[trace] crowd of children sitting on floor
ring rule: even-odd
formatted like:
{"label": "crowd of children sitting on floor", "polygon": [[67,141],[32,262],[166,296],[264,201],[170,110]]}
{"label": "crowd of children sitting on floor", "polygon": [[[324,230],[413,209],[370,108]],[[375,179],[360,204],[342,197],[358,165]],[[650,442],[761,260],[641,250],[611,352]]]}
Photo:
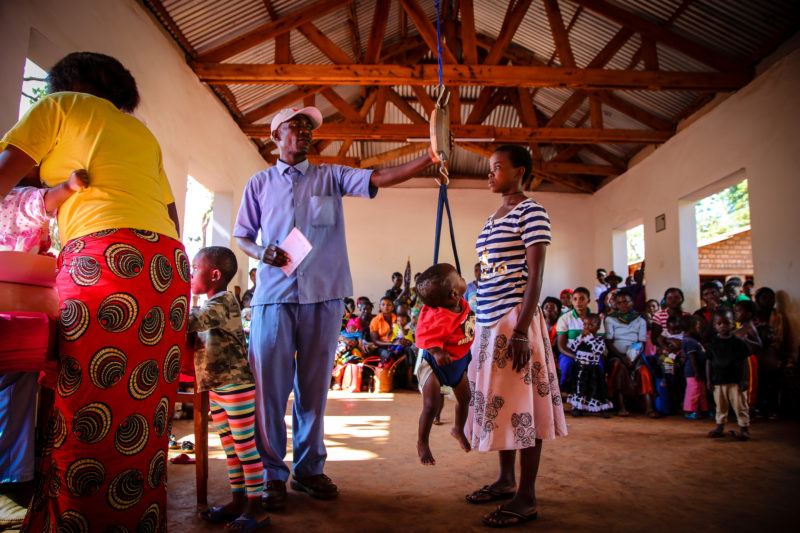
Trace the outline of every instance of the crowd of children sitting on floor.
{"label": "crowd of children sitting on floor", "polygon": [[[693,313],[686,312],[682,289],[668,288],[661,299],[647,298],[643,270],[638,270],[623,283],[622,277],[598,268],[598,284],[593,291],[583,287],[563,290],[558,297],[544,297],[541,308],[550,331],[551,348],[558,363],[561,390],[574,417],[591,414],[629,416],[631,409],[640,409],[651,418],[679,414],[693,420],[715,415],[718,426],[709,436],[722,436],[729,405],[734,407],[740,429],[736,438],[747,439],[750,415],[774,419],[780,411],[789,415],[796,400],[786,376],[794,375],[796,362],[787,348],[784,316],[776,309],[775,292],[766,286],[754,291],[753,281],[732,277],[725,282],[709,281],[701,285],[702,306]],[[371,372],[395,366],[394,387],[415,387],[413,369],[418,355],[413,336],[422,303],[409,279],[397,272],[392,275],[393,285],[380,300],[377,316],[370,298],[347,299],[331,387],[351,391],[372,390],[374,381]],[[468,285],[466,299],[473,306],[478,280]]]}

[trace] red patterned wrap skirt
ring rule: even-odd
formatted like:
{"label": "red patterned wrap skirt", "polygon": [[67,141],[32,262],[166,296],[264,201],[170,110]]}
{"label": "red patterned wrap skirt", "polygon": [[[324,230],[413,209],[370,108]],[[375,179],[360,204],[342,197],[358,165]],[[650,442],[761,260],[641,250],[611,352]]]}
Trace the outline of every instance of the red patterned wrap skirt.
{"label": "red patterned wrap skirt", "polygon": [[130,229],[105,230],[70,241],[61,252],[57,280],[60,302],[58,364],[55,405],[47,424],[47,435],[34,496],[24,527],[31,532],[71,532],[108,531],[149,532],[166,531],[166,463],[172,408],[177,389],[189,301],[190,265],[181,242],[156,233]]}

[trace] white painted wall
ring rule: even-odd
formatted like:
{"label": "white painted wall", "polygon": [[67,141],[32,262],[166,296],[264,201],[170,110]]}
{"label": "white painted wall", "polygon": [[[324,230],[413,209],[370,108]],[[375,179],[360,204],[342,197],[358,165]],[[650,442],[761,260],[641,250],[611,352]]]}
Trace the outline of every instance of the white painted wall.
{"label": "white painted wall", "polygon": [[[800,137],[796,131],[800,116],[800,50],[795,50],[772,66],[767,71],[661,146],[651,155],[594,195],[595,206],[623,206],[618,209],[596,209],[594,263],[605,265],[611,262],[611,247],[607,246],[613,231],[638,215],[645,220],[646,277],[649,295],[658,296],[669,286],[682,286],[687,296],[687,308],[696,309],[699,305],[695,241],[688,236],[694,232],[693,221],[678,205],[698,199],[698,192],[712,193],[708,186],[717,182],[719,191],[731,176],[748,178],[752,227],[755,286],[770,286],[778,292],[778,299],[791,323],[793,346],[797,346],[800,330],[800,233],[796,229],[797,202],[800,197]],[[655,234],[654,217],[666,213],[666,230]],[[690,259],[693,246],[694,265]]]}
{"label": "white painted wall", "polygon": [[[24,63],[27,56],[46,70],[62,56],[75,51],[96,51],[116,57],[130,70],[136,79],[142,102],[135,113],[155,135],[162,148],[165,165],[182,221],[187,174],[191,175],[212,191],[226,195],[227,219],[238,210],[242,190],[248,177],[265,165],[255,147],[240,131],[224,107],[208,88],[199,82],[185,62],[184,55],[174,42],[135,0],[1,0],[0,5],[0,96],[0,131],[6,132],[17,120]],[[247,257],[235,247],[242,268],[236,283],[245,286]]]}

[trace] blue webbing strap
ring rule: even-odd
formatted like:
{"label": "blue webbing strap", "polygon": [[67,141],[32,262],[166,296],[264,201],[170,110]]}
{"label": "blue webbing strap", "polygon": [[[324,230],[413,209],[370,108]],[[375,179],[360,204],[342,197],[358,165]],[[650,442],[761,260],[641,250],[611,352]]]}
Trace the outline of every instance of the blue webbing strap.
{"label": "blue webbing strap", "polygon": [[[437,264],[439,252],[443,210],[444,207],[447,212],[451,242],[457,270],[461,274],[460,264],[457,252],[452,218],[447,193],[447,184],[441,183],[439,191],[435,232],[435,240],[433,264]],[[438,59],[439,83],[440,89],[443,85],[442,51],[441,40],[440,15],[439,0],[435,0],[435,4],[437,24],[437,43]]]}
{"label": "blue webbing strap", "polygon": [[439,81],[439,86],[442,87],[443,85],[443,78],[442,55],[441,37],[440,18],[440,11],[439,0],[435,0],[435,5],[437,24],[437,45],[438,59]]}
{"label": "blue webbing strap", "polygon": [[440,238],[442,223],[443,208],[445,209],[448,217],[450,235],[454,258],[457,270],[461,274],[460,263],[458,257],[455,240],[453,223],[447,193],[447,186],[441,183],[439,191],[435,232],[435,239],[433,263],[437,265],[440,245]]}

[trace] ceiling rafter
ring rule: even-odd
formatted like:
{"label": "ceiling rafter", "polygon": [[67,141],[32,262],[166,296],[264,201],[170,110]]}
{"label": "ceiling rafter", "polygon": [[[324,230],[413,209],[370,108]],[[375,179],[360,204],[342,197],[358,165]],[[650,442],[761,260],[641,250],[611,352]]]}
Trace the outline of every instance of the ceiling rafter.
{"label": "ceiling rafter", "polygon": [[[377,98],[377,90],[375,89],[369,91],[366,97],[362,103],[359,111],[359,115],[362,121],[365,120],[369,111],[374,104]],[[344,140],[337,154],[339,156],[346,156],[354,141],[352,140]]]}
{"label": "ceiling rafter", "polygon": [[303,24],[325,15],[350,3],[355,0],[321,0],[292,12],[284,16],[237,36],[198,55],[199,61],[220,62],[273,38],[297,28]]}
{"label": "ceiling rafter", "polygon": [[326,56],[335,64],[350,64],[355,62],[350,56],[323,33],[312,23],[308,22],[297,27],[297,31],[301,33],[305,38]]}
{"label": "ceiling rafter", "polygon": [[362,54],[361,40],[355,3],[348,4],[348,28],[350,37],[352,52],[356,62],[362,62],[363,52]]}
{"label": "ceiling rafter", "polygon": [[[450,92],[451,130],[458,139],[456,154],[465,150],[488,157],[500,142],[517,142],[530,146],[536,169],[524,186],[530,190],[545,180],[574,191],[592,192],[626,170],[631,157],[648,144],[659,143],[674,135],[677,123],[710,101],[716,92],[738,90],[753,78],[752,64],[800,28],[800,16],[784,16],[771,33],[762,31],[749,57],[737,58],[732,46],[708,47],[694,28],[669,29],[697,0],[680,0],[664,21],[661,12],[645,3],[623,5],[614,0],[572,0],[568,21],[563,0],[540,0],[554,44],[545,57],[538,54],[542,43],[516,34],[522,21],[530,16],[531,0],[490,0],[447,0],[441,5],[442,41],[438,41],[435,17],[430,17],[429,0],[397,0],[400,29],[387,29],[392,0],[357,3],[353,0],[299,0],[279,16],[275,0],[261,0],[270,21],[235,36],[236,30],[208,46],[194,44],[208,41],[193,31],[191,39],[181,32],[187,15],[165,0],[140,0],[187,53],[187,62],[210,87],[265,156],[274,160],[266,117],[292,104],[315,105],[319,93],[336,112],[325,117],[325,125],[316,131],[311,160],[364,166],[386,163],[424,149],[414,142],[364,159],[348,153],[354,142],[405,142],[412,138],[428,136],[427,118],[434,106],[435,90],[427,88],[438,84],[438,67],[430,60],[442,45],[443,75]],[[639,106],[621,90],[693,92],[694,101],[674,116],[661,105]],[[570,38],[570,31],[589,11],[621,28],[605,45],[593,37]],[[304,50],[313,45],[334,65],[296,65],[290,47],[290,31],[304,35],[305,40],[293,42]],[[274,39],[275,64],[230,64],[231,57]],[[544,88],[571,89],[572,95],[548,117],[536,107],[539,91]],[[246,114],[238,110],[236,99],[261,91],[243,91],[232,84],[290,85],[276,97],[274,88],[265,89],[271,96],[255,102],[250,98]],[[512,128],[485,124],[498,107],[511,105],[524,127]],[[625,69],[615,71],[606,67],[635,33],[642,37]],[[498,34],[486,35],[476,31],[486,10],[506,9]],[[710,72],[685,72],[660,56],[666,46],[677,51],[687,66],[702,62]],[[344,43],[323,32],[317,18],[335,13]],[[608,109],[637,121],[632,130],[604,129],[611,121]],[[576,57],[584,57],[588,45],[603,47],[584,68],[578,68]],[[389,102],[412,124],[387,124]],[[343,98],[336,85],[360,87],[361,98]],[[459,167],[459,157],[453,159],[461,179],[485,179]],[[464,104],[473,106],[464,124],[458,124]],[[468,86],[480,87],[474,98],[462,99]],[[545,161],[542,144],[559,151]],[[360,31],[359,21],[372,22],[367,35]],[[774,0],[782,12],[787,11],[787,0]],[[336,155],[321,155],[336,141]],[[404,85],[411,88],[411,98],[396,87]],[[386,42],[388,33],[400,37]],[[375,124],[365,122],[370,113]],[[216,16],[207,10],[201,17]]]}
{"label": "ceiling rafter", "polygon": [[[672,135],[672,131],[578,128],[519,128],[461,124],[463,125],[451,125],[451,131],[456,138],[493,138],[498,142],[563,142],[579,144],[610,143],[632,144],[665,142]],[[346,139],[392,141],[404,141],[409,138],[429,137],[429,126],[425,124],[338,123],[325,123],[314,131],[314,137],[318,139]],[[242,125],[243,132],[253,137],[270,138],[270,128],[269,124]],[[376,115],[380,100],[380,94],[376,106]]]}
{"label": "ceiling rafter", "polygon": [[656,24],[642,18],[634,13],[603,0],[571,0],[574,2],[602,16],[636,32],[647,38],[657,41],[709,66],[720,71],[742,71],[747,69],[745,64],[730,57],[691,40],[674,33]]}
{"label": "ceiling rafter", "polygon": [[[553,67],[486,65],[471,66],[461,65],[444,65],[443,69],[448,83],[462,86],[529,87],[553,87],[578,89],[642,90],[723,91],[739,89],[753,77],[749,72],[701,72],[605,70],[598,67],[579,69]],[[438,85],[438,67],[434,65],[351,65],[243,64],[194,62],[191,66],[202,81],[210,83],[268,84],[381,85]]]}
{"label": "ceiling rafter", "polygon": [[[422,8],[416,0],[398,0],[402,10],[412,22],[430,49],[434,56],[438,58],[438,45],[439,43],[436,30]],[[449,48],[446,43],[442,43],[443,62],[454,64],[457,63],[457,59]]]}
{"label": "ceiling rafter", "polygon": [[461,43],[463,62],[469,65],[478,64],[477,46],[475,24],[473,0],[461,0],[460,5],[461,25],[460,23],[461,35]]}
{"label": "ceiling rafter", "polygon": [[376,64],[381,54],[381,48],[383,43],[389,12],[388,5],[377,5],[373,15],[372,23],[366,52],[364,55],[364,64]]}
{"label": "ceiling rafter", "polygon": [[563,20],[559,6],[558,0],[543,0],[557,54],[560,58],[561,65],[567,67],[575,67],[576,63],[569,40],[567,31],[563,24]]}

